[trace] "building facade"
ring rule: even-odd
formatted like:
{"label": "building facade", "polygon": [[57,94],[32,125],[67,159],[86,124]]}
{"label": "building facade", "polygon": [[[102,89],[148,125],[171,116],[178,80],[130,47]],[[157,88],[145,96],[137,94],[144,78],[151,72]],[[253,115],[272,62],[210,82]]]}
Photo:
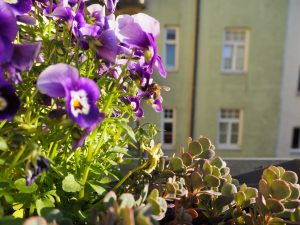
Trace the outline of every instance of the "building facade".
{"label": "building facade", "polygon": [[300,1],[294,0],[290,0],[288,8],[288,15],[286,27],[286,35],[285,46],[284,61],[282,77],[281,100],[280,116],[279,121],[280,127],[278,137],[277,156],[282,157],[300,157],[300,86],[300,28],[299,24],[300,18]]}
{"label": "building facade", "polygon": [[[171,87],[171,91],[163,94],[165,111],[161,114],[153,113],[150,108],[146,112],[146,121],[155,122],[162,130],[159,141],[163,143],[164,152],[168,155],[179,152],[182,145],[186,145],[187,137],[192,136],[196,138],[201,135],[209,137],[213,142],[219,155],[223,157],[295,157],[291,152],[300,152],[300,113],[294,109],[299,102],[300,85],[299,78],[299,45],[300,41],[298,24],[300,7],[298,0],[225,0],[152,0],[147,2],[145,12],[157,18],[161,24],[161,36],[159,40],[159,49],[168,71],[168,80],[159,79],[161,83]],[[289,151],[292,147],[296,151]]]}

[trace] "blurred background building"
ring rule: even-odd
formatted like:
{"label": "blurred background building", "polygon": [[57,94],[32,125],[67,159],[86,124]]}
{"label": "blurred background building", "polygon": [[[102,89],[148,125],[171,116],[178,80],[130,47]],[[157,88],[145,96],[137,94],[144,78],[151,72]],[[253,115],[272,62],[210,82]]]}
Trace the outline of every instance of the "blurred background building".
{"label": "blurred background building", "polygon": [[164,99],[164,112],[160,114],[152,111],[151,107],[146,107],[146,116],[142,122],[154,122],[160,127],[162,132],[158,141],[162,141],[164,151],[167,156],[179,152],[180,146],[186,144],[187,137],[191,136],[196,139],[199,135],[207,136],[215,143],[218,154],[226,158],[237,157],[300,157],[300,25],[300,0],[225,0],[149,0],[145,1],[121,0],[120,2],[136,4],[136,8],[131,13],[144,12],[158,19],[161,24],[161,35],[158,41],[159,49],[169,75],[166,80],[155,74],[155,78],[162,84],[171,87],[171,92],[161,92]]}

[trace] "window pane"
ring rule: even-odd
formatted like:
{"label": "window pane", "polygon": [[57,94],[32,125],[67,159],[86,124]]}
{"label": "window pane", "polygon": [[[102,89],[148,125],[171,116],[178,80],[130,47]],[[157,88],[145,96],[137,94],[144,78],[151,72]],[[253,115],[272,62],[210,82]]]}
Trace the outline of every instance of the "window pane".
{"label": "window pane", "polygon": [[225,123],[221,122],[220,125],[220,133],[227,133],[227,131],[228,123]]}
{"label": "window pane", "polygon": [[222,123],[222,121],[219,125],[219,143],[222,144],[226,144],[227,142],[227,133],[228,123]]}
{"label": "window pane", "polygon": [[244,46],[238,46],[237,49],[236,65],[236,69],[241,70],[243,70],[244,66]]}
{"label": "window pane", "polygon": [[167,40],[175,40],[176,38],[176,30],[174,29],[167,29]]}
{"label": "window pane", "polygon": [[237,123],[232,123],[231,126],[231,130],[230,143],[233,144],[238,144],[238,138],[239,124]]}
{"label": "window pane", "polygon": [[233,50],[233,46],[229,45],[225,45],[223,49],[223,63],[224,69],[231,69],[232,65],[232,60]]}
{"label": "window pane", "polygon": [[232,133],[237,134],[239,129],[239,124],[237,123],[232,123],[231,129]]}
{"label": "window pane", "polygon": [[220,134],[219,141],[220,144],[226,144],[227,140],[227,135],[225,134]]}
{"label": "window pane", "polygon": [[164,126],[164,131],[168,132],[172,132],[173,130],[173,124],[171,123],[165,123]]}
{"label": "window pane", "polygon": [[299,148],[299,140],[300,128],[294,128],[293,133],[292,144],[292,148],[295,149]]}
{"label": "window pane", "polygon": [[232,134],[231,137],[230,143],[233,144],[238,144],[238,135],[236,134]]}
{"label": "window pane", "polygon": [[173,137],[172,139],[172,133],[168,132],[165,132],[164,135],[164,143],[167,144],[172,144],[173,140],[172,141]]}
{"label": "window pane", "polygon": [[166,44],[166,63],[168,67],[175,67],[175,45],[173,44]]}

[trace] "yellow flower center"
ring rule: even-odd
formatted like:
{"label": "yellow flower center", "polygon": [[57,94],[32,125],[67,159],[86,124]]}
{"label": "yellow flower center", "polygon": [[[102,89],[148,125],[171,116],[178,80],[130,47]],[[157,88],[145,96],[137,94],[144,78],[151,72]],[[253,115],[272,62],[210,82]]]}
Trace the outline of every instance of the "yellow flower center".
{"label": "yellow flower center", "polygon": [[90,110],[90,106],[88,102],[87,94],[85,90],[80,90],[78,91],[72,91],[70,92],[71,96],[71,103],[70,101],[71,109],[71,113],[76,117],[78,117],[79,114],[83,114],[87,115],[88,114]]}

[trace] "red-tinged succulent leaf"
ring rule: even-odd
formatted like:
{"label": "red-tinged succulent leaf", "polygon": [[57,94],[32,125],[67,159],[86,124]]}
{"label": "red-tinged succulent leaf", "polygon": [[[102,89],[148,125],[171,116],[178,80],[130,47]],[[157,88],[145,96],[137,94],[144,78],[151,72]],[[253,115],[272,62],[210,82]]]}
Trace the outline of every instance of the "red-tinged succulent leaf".
{"label": "red-tinged succulent leaf", "polygon": [[270,167],[266,169],[263,172],[262,178],[266,180],[268,184],[271,184],[273,180],[275,180],[279,178],[279,177]]}
{"label": "red-tinged succulent leaf", "polygon": [[205,151],[209,149],[210,149],[211,145],[212,145],[210,140],[206,137],[203,137],[203,136],[199,138],[199,141],[204,151]]}
{"label": "red-tinged succulent leaf", "polygon": [[298,177],[296,173],[292,171],[287,171],[285,172],[284,172],[281,178],[281,179],[291,183],[294,184],[296,184],[298,181]]}
{"label": "red-tinged succulent leaf", "polygon": [[278,200],[273,198],[270,198],[266,200],[266,207],[273,213],[280,213],[284,211],[284,209],[285,209],[283,204]]}
{"label": "red-tinged succulent leaf", "polygon": [[271,186],[270,184],[270,189],[272,197],[278,199],[284,199],[288,198],[291,194],[291,190],[289,184],[285,181],[277,179],[277,180],[272,181]]}
{"label": "red-tinged succulent leaf", "polygon": [[259,182],[259,191],[262,193],[265,198],[268,198],[270,193],[270,189],[268,184],[266,180],[265,179],[261,179]]}
{"label": "red-tinged succulent leaf", "polygon": [[195,219],[196,218],[199,216],[197,211],[196,210],[192,208],[188,208],[186,211]]}
{"label": "red-tinged succulent leaf", "polygon": [[197,141],[191,141],[193,142],[189,143],[188,147],[188,151],[192,156],[196,156],[202,153],[203,150],[201,144]]}

